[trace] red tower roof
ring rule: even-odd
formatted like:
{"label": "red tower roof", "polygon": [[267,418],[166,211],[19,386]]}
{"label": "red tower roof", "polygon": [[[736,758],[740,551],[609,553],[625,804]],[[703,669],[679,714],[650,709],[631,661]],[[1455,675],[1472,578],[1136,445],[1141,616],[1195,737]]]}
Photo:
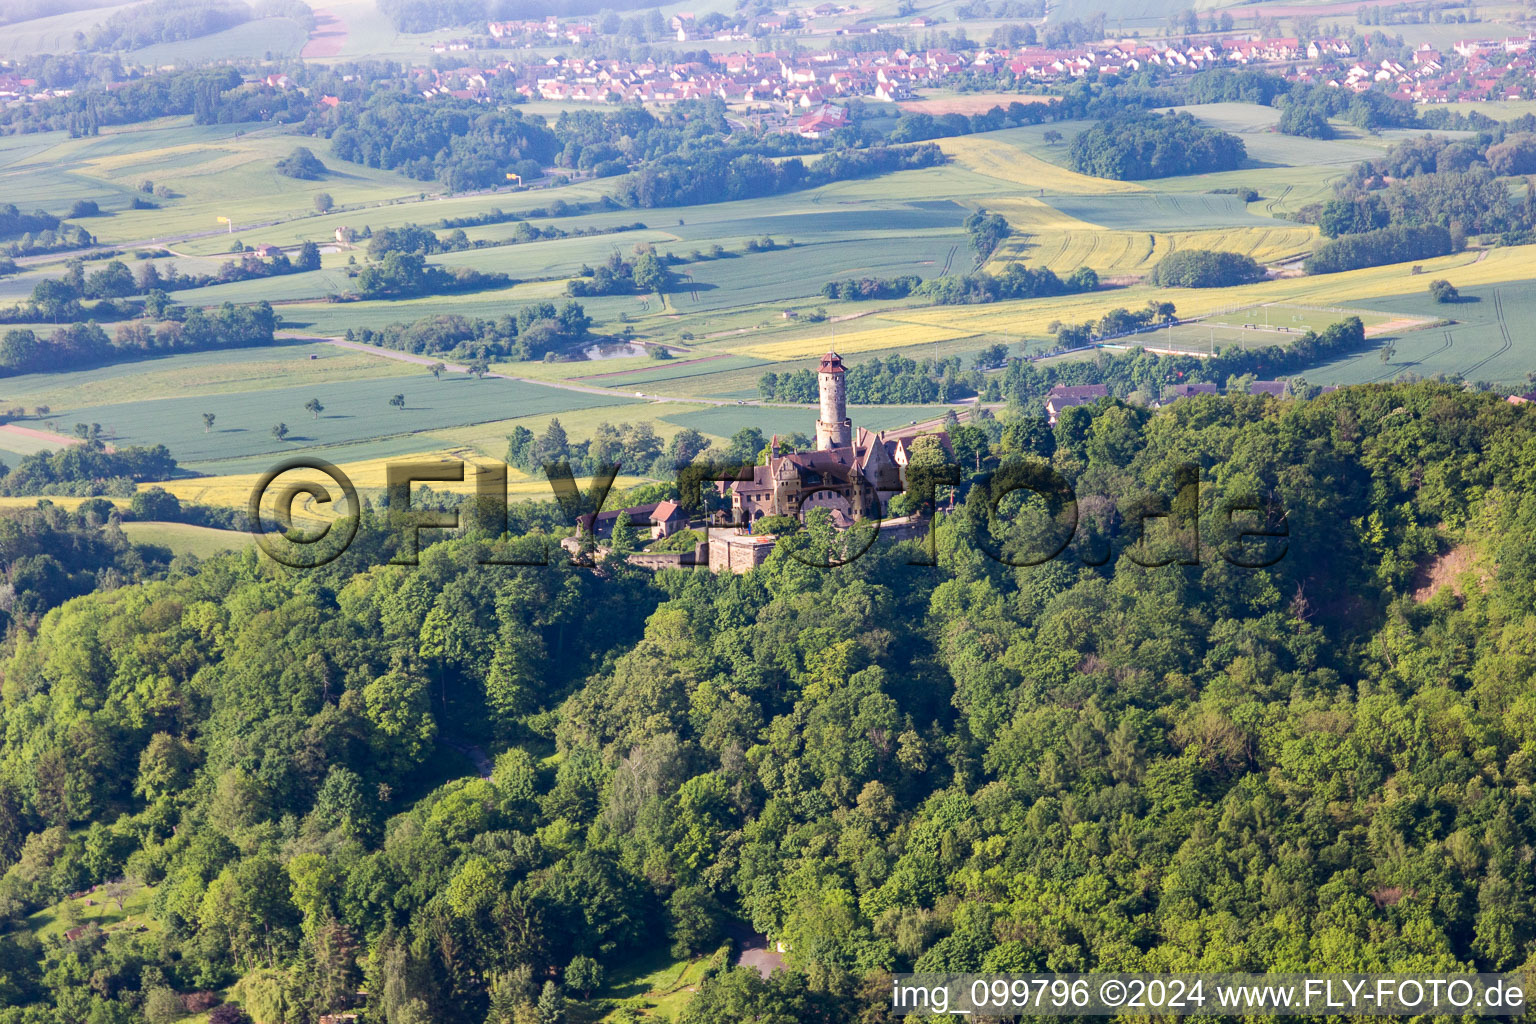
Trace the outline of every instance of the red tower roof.
{"label": "red tower roof", "polygon": [[819,368],[819,373],[844,373],[844,368],[840,356],[834,352],[829,352],[821,357]]}

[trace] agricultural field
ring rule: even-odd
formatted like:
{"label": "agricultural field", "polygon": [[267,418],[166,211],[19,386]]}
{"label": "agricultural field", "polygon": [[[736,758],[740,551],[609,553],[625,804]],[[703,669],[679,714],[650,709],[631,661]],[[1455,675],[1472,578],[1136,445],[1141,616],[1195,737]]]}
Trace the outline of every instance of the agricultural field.
{"label": "agricultural field", "polygon": [[851,330],[838,330],[836,325],[820,324],[815,334],[790,340],[727,347],[742,354],[765,360],[781,360],[807,357],[831,350],[847,354],[886,348],[900,348],[942,340],[955,340],[978,332],[942,326],[938,320],[904,323],[897,314],[887,314],[860,323]]}
{"label": "agricultural field", "polygon": [[202,559],[225,551],[240,550],[251,545],[254,541],[250,533],[204,527],[184,523],[162,522],[129,522],[121,525],[125,536],[133,543],[169,548],[174,554],[192,554]]}
{"label": "agricultural field", "polygon": [[1364,324],[1367,336],[1394,335],[1403,331],[1412,331],[1434,322],[1432,317],[1409,317],[1365,309],[1315,307],[1278,303],[1246,307],[1228,312],[1218,312],[1194,321],[1119,339],[1106,346],[1112,348],[1145,347],[1156,351],[1203,355],[1231,348],[1256,349],[1287,345],[1309,331],[1320,330],[1346,316],[1358,316]]}
{"label": "agricultural field", "polygon": [[1323,372],[1342,384],[1393,379],[1404,373],[1426,376],[1458,374],[1466,378],[1526,383],[1536,361],[1526,326],[1536,320],[1536,280],[1498,284],[1461,286],[1463,301],[1452,304],[1435,303],[1427,294],[1385,295],[1367,301],[1371,306],[1389,310],[1401,317],[1445,318],[1453,322],[1421,331],[1389,336],[1394,352],[1384,364],[1377,354],[1326,366],[1308,374],[1309,380]]}
{"label": "agricultural field", "polygon": [[[426,485],[435,491],[468,495],[475,492],[477,465],[500,462],[499,457],[491,457],[463,448],[422,449],[423,438],[418,438],[414,447],[384,456],[367,458],[330,460],[354,485],[362,497],[376,497],[386,491],[388,467],[406,464],[451,467],[463,464],[463,481],[432,481]],[[183,501],[206,505],[245,508],[262,475],[272,467],[262,464],[247,471],[172,480],[143,485],[163,488]],[[548,500],[554,493],[548,481],[541,475],[525,474],[513,467],[506,467],[508,500]],[[324,484],[328,478],[316,471],[295,470],[283,475],[283,481],[310,480]],[[643,482],[638,476],[621,475],[615,479],[615,488],[625,489]],[[311,502],[305,508],[315,514],[323,512]],[[336,486],[332,483],[327,489],[333,493]]]}
{"label": "agricultural field", "polygon": [[[1203,230],[1166,230],[1168,224],[1180,225],[1178,217],[1170,212],[1156,230],[1140,230],[1147,225],[1125,225],[1125,208],[1108,197],[1097,210],[1092,199],[1056,200],[1054,206],[1033,197],[989,202],[987,209],[1003,215],[1015,230],[990,257],[988,269],[997,272],[1007,263],[1017,260],[1033,266],[1044,266],[1064,276],[1080,266],[1090,266],[1104,278],[1146,274],[1161,258],[1178,249],[1198,248],[1239,252],[1263,263],[1279,262],[1311,250],[1319,234],[1310,226],[1251,218],[1218,200],[1236,200],[1231,196],[1175,196],[1159,194],[1153,203],[1141,203],[1154,213],[1181,208],[1191,209],[1191,224],[1201,211],[1226,210],[1233,215],[1211,219],[1242,221],[1244,226],[1211,228]],[[1061,207],[1076,204],[1082,216],[1072,216]],[[1105,224],[1119,224],[1139,230],[1111,230]]]}
{"label": "agricultural field", "polygon": [[422,368],[401,361],[385,359],[323,343],[291,342],[268,347],[177,354],[64,373],[41,373],[0,378],[0,403],[27,407],[50,406],[52,418],[69,427],[73,410],[133,401],[205,395],[211,396],[290,386],[321,388],[351,380],[390,378],[419,375]]}
{"label": "agricultural field", "polygon": [[747,357],[725,356],[707,356],[695,359],[667,361],[659,364],[647,358],[646,364],[629,369],[606,371],[602,370],[570,379],[586,384],[621,389],[636,385],[653,385],[688,380],[692,378],[721,373],[727,371],[756,368],[770,365],[764,361]]}
{"label": "agricultural field", "polygon": [[1237,227],[1274,227],[1277,221],[1251,212],[1239,196],[1220,194],[1141,192],[1127,195],[1073,196],[1049,196],[1045,201],[1059,212],[1069,217],[1105,227],[1134,231],[1169,231]]}
{"label": "agricultural field", "polygon": [[[205,231],[214,237],[187,248],[206,255],[229,250],[217,217],[229,216],[237,227],[295,218],[314,219],[313,196],[327,191],[341,207],[419,196],[437,187],[399,175],[340,161],[331,155],[327,140],[298,138],[277,125],[192,125],[189,118],[169,118],[124,128],[105,127],[99,136],[73,139],[61,132],[22,137],[26,142],[0,150],[0,195],[24,209],[42,208],[63,215],[76,199],[93,199],[112,216],[86,219],[82,224],[104,242],[139,241]],[[332,172],[313,182],[280,176],[273,164],[300,144],[310,147]],[[131,211],[128,206],[145,179],[173,190],[172,199],[152,199],[160,209]],[[328,238],[334,227],[324,232],[304,231],[303,238]],[[333,214],[339,224],[347,222],[342,214]]]}
{"label": "agricultural field", "polygon": [[[348,460],[397,454],[420,449],[412,434],[502,419],[513,409],[527,416],[598,406],[636,405],[636,400],[616,395],[597,395],[494,378],[477,380],[458,374],[438,380],[417,368],[415,374],[192,396],[180,396],[73,408],[58,416],[59,421],[100,423],[110,444],[165,444],[188,469],[212,473],[231,461],[259,456],[269,460],[298,454],[317,455],[336,461],[333,451],[344,451]],[[270,429],[281,421],[291,429],[285,441],[274,438]],[[303,407],[313,397],[326,407],[316,418]],[[405,408],[392,407],[388,402],[395,393],[405,395]],[[205,429],[203,415],[207,411],[217,415],[213,428]],[[379,448],[369,454],[359,454],[361,448]]]}
{"label": "agricultural field", "polygon": [[[964,168],[1018,186],[1032,194],[1105,195],[1142,192],[1144,187],[1135,183],[1114,181],[1083,175],[1041,157],[1041,151],[1051,149],[1034,139],[1035,129],[1019,128],[984,134],[941,140],[941,149]],[[1087,123],[1051,125],[1069,138],[1054,148],[1064,163],[1073,127],[1081,130]]]}
{"label": "agricultural field", "polygon": [[[1175,302],[1182,317],[1200,316],[1271,302],[1396,312],[1387,299],[1420,296],[1432,279],[1445,278],[1465,292],[1476,294],[1493,286],[1514,295],[1533,287],[1536,247],[1524,246],[1455,254],[1419,263],[1420,273],[1405,265],[1370,268],[1331,275],[1283,278],[1225,289],[1154,289],[1140,285],[1098,293],[968,307],[885,312],[881,319],[908,327],[903,336],[909,346],[963,334],[997,334],[1043,339],[1051,321],[1078,322],[1096,318],[1114,307],[1137,308],[1153,297]],[[1465,360],[1482,379],[1519,381],[1525,373],[1516,364],[1529,365],[1529,348],[1506,347],[1496,326],[1467,337],[1478,355]],[[795,353],[795,340],[777,343],[777,359]],[[1456,317],[1465,307],[1445,307],[1433,315]],[[1516,353],[1506,359],[1481,361],[1496,350]],[[1339,368],[1330,367],[1307,374],[1315,382],[1329,382],[1321,374]],[[816,347],[813,338],[800,342],[803,354]]]}
{"label": "agricultural field", "polygon": [[[600,422],[649,422],[664,439],[688,425],[722,441],[742,426],[809,433],[814,410],[755,406],[760,375],[808,367],[830,347],[855,361],[900,352],[915,357],[969,355],[997,342],[1039,352],[1051,321],[1079,322],[1156,297],[1173,300],[1184,317],[1273,304],[1368,309],[1383,330],[1400,308],[1387,300],[1418,295],[1431,277],[1390,266],[1318,278],[1287,277],[1234,289],[1155,291],[1137,282],[1163,256],[1183,248],[1229,249],[1271,264],[1303,254],[1317,244],[1315,229],[1277,217],[1324,193],[1341,169],[1394,141],[1351,134],[1324,143],[1282,138],[1271,131],[1276,111],[1241,103],[1189,108],[1195,115],[1245,136],[1253,161],[1241,171],[1146,182],[1116,182],[1079,175],[1063,166],[1076,124],[1055,125],[1069,140],[1049,146],[1040,126],[939,141],[952,162],[942,167],[834,184],[801,193],[675,209],[604,210],[531,222],[568,230],[646,223],[641,231],[493,246],[432,257],[437,264],[509,274],[518,284],[468,295],[334,304],[323,297],[351,288],[347,251],[326,253],[319,271],[176,293],[183,303],[275,301],[286,331],[328,337],[445,312],[492,319],[533,300],[564,301],[564,279],[616,252],[628,257],[639,243],[692,260],[677,267],[681,287],[666,297],[625,295],[581,299],[601,332],[627,325],[639,339],[674,348],[669,363],[638,356],[580,363],[502,364],[495,371],[548,384],[449,377],[436,382],[417,365],[295,337],[274,348],[170,357],[70,373],[0,379],[0,395],[7,404],[51,406],[48,421],[67,433],[74,422],[100,422],[114,443],[166,443],[187,469],[207,477],[173,483],[182,496],[228,499],[279,454],[314,454],[355,467],[427,452],[449,457],[500,457],[513,425],[541,431],[557,416],[575,440],[589,436]],[[129,240],[193,233],[156,259],[195,273],[216,269],[234,240],[251,245],[327,241],[338,226],[361,230],[596,199],[608,183],[447,197],[422,182],[334,162],[323,140],[304,139],[336,172],[318,183],[279,178],[271,166],[300,140],[271,127],[245,131],[172,119],[76,141],[55,135],[0,139],[0,188],[14,189],[21,203],[59,208],[76,198],[94,198],[112,214],[85,223],[102,238]],[[1116,287],[1092,294],[970,307],[924,308],[914,299],[869,303],[823,299],[821,285],[843,277],[960,274],[975,266],[961,222],[977,206],[1004,214],[1015,230],[987,264],[994,271],[1015,260],[1065,273],[1089,265]],[[1521,281],[1534,277],[1529,250],[1503,249],[1426,261],[1423,274],[1448,278],[1464,290],[1496,285],[1506,308],[1520,309]],[[1266,344],[1289,336],[1214,319],[1176,330],[1178,345]],[[1450,331],[1469,352],[1502,345],[1498,327],[1478,312]],[[941,410],[856,408],[854,420],[873,429],[937,415]],[[125,210],[143,179],[166,183],[179,195],[157,211]],[[57,262],[0,282],[0,302],[21,299]],[[466,229],[472,239],[506,244],[519,225],[506,222]],[[1403,360],[1433,366],[1413,332],[1395,342]],[[1211,188],[1255,187],[1263,198],[1251,205]],[[314,215],[313,192],[333,194],[338,210]],[[1325,367],[1341,377],[1381,374],[1378,367]],[[1484,372],[1506,373],[1505,361],[1466,359]],[[302,409],[311,396],[327,406],[317,421]],[[219,214],[234,219],[236,233],[216,231]],[[768,237],[774,248],[747,252],[747,243]],[[819,306],[829,319],[809,324],[804,315]],[[284,442],[270,436],[277,421],[290,427]],[[392,394],[406,394],[404,411],[387,405]],[[202,429],[205,410],[218,415],[214,430]],[[18,459],[28,446],[0,444]]]}
{"label": "agricultural field", "polygon": [[130,59],[152,65],[265,57],[276,59],[297,57],[309,38],[308,30],[296,21],[284,16],[249,21],[225,30],[189,40],[159,44],[132,51]]}

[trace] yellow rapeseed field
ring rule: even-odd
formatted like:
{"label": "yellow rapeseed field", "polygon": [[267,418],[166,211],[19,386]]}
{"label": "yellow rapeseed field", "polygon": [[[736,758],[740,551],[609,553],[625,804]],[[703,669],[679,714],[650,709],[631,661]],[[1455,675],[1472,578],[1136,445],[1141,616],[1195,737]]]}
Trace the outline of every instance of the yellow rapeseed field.
{"label": "yellow rapeseed field", "polygon": [[[441,463],[466,462],[463,482],[427,482],[432,489],[468,495],[474,493],[476,476],[474,465],[495,465],[495,460],[483,458],[467,449],[459,448],[344,463],[338,465],[359,491],[382,491],[386,486],[386,466],[408,463]],[[251,473],[175,480],[143,484],[140,488],[161,487],[184,501],[245,509],[261,474]],[[508,500],[547,499],[554,497],[549,482],[541,476],[531,476],[508,466]],[[645,482],[637,477],[621,476],[615,480],[614,486],[623,490]],[[318,472],[293,471],[292,480],[311,479],[324,484],[326,477]],[[305,510],[312,503],[306,499]]]}
{"label": "yellow rapeseed field", "polygon": [[1181,316],[1208,314],[1229,307],[1274,302],[1341,306],[1379,296],[1408,294],[1425,290],[1430,279],[1444,278],[1461,288],[1536,278],[1536,245],[1498,248],[1484,253],[1466,252],[1410,264],[1398,264],[1333,274],[1284,278],[1230,288],[1192,289],[1156,289],[1141,285],[1087,294],[964,307],[938,307],[883,315],[886,319],[910,325],[970,334],[1005,333],[1044,336],[1051,321],[1080,322],[1096,318],[1115,307],[1138,308],[1152,297],[1174,302]]}
{"label": "yellow rapeseed field", "polygon": [[1016,260],[1065,275],[1081,266],[1089,266],[1102,276],[1113,277],[1145,274],[1166,255],[1180,249],[1203,249],[1239,252],[1263,263],[1273,263],[1310,250],[1315,244],[1319,232],[1312,226],[1289,224],[1272,227],[1244,227],[1175,232],[1152,232],[1113,230],[1065,215],[1039,200],[1025,197],[989,202],[986,209],[1003,214],[1015,232],[995,252],[986,269],[997,273],[1005,263]]}

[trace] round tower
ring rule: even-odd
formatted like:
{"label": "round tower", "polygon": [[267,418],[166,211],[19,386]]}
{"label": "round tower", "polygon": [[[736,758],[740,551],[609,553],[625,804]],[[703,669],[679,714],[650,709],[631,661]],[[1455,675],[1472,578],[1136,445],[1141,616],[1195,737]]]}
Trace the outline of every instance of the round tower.
{"label": "round tower", "polygon": [[816,447],[821,450],[850,446],[852,442],[852,424],[846,413],[846,384],[844,367],[840,358],[834,351],[822,356],[818,371],[820,406],[820,417],[816,424]]}

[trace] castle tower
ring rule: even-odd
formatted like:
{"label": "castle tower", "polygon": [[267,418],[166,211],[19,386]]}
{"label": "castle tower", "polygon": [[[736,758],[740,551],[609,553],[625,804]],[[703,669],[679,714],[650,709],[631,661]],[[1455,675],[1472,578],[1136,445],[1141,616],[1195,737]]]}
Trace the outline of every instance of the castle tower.
{"label": "castle tower", "polygon": [[846,384],[844,367],[840,358],[835,352],[829,352],[822,357],[818,371],[820,406],[820,417],[816,424],[816,447],[822,450],[849,446],[852,442],[852,424],[846,413]]}

